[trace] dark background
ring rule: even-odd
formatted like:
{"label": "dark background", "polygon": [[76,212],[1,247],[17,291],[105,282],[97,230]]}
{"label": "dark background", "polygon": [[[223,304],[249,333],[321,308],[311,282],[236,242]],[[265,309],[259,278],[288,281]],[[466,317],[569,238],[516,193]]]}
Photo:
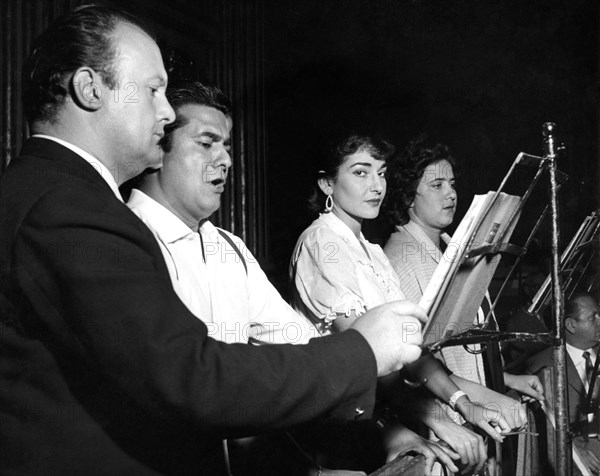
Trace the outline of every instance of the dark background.
{"label": "dark background", "polygon": [[[265,3],[265,74],[269,231],[272,265],[268,273],[284,292],[288,260],[298,235],[314,218],[305,207],[327,139],[340,130],[369,127],[390,139],[400,149],[417,134],[424,132],[437,141],[447,143],[460,165],[458,223],[475,194],[495,190],[520,151],[542,155],[542,123],[552,121],[558,125],[557,135],[566,148],[558,167],[571,177],[561,191],[561,230],[564,243],[569,240],[584,217],[597,207],[598,143],[598,36],[599,10],[597,1],[509,1],[303,0],[283,0]],[[546,182],[523,217],[514,239],[520,238],[533,223],[547,197]],[[534,247],[543,266],[550,246],[550,226],[542,226]],[[384,244],[389,230],[383,224],[366,226],[367,238]],[[524,190],[530,177],[524,172],[512,191]]]}
{"label": "dark background", "polygon": [[[400,150],[414,136],[425,131],[434,140],[447,143],[460,163],[458,224],[474,194],[496,189],[519,151],[542,154],[542,123],[556,122],[558,140],[567,146],[558,166],[570,176],[560,195],[563,245],[567,243],[584,217],[597,207],[599,112],[598,98],[599,12],[598,0],[122,0],[97,0],[103,3],[124,6],[156,28],[171,80],[184,73],[221,88],[234,100],[233,165],[220,210],[212,220],[242,237],[280,290],[287,291],[287,264],[297,237],[313,218],[305,207],[327,140],[344,130],[369,128],[389,138]],[[1,171],[17,153],[28,133],[20,103],[20,70],[35,37],[57,17],[87,0],[3,0],[0,4],[0,114]],[[547,187],[542,186],[528,205],[512,240],[519,244],[547,201]],[[545,223],[538,234],[528,264],[547,268],[551,229]],[[390,230],[385,224],[371,222],[364,227],[368,238],[383,245]],[[531,174],[521,171],[509,192],[522,194]]]}

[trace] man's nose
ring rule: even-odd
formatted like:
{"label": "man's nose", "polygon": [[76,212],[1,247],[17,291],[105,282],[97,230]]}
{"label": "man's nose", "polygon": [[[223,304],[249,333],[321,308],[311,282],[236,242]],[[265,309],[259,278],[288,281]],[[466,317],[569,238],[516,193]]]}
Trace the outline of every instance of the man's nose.
{"label": "man's nose", "polygon": [[220,152],[218,157],[216,161],[215,162],[215,166],[223,166],[227,169],[231,167],[232,163],[232,159],[231,158],[230,153],[227,149],[223,148]]}
{"label": "man's nose", "polygon": [[158,114],[159,122],[164,122],[165,125],[173,122],[176,116],[175,112],[166,98],[165,96],[160,104],[160,106],[158,110]]}

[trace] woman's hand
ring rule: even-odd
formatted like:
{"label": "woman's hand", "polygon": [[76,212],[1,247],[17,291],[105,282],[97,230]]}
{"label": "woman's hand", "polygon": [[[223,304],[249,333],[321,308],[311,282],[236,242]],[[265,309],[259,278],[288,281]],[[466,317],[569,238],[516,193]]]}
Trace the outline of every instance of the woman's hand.
{"label": "woman's hand", "polygon": [[487,459],[486,449],[483,438],[479,435],[462,426],[455,423],[446,415],[440,405],[438,410],[435,415],[430,413],[423,421],[427,424],[439,439],[448,444],[460,457],[460,461],[464,468],[463,472],[467,473],[472,471],[476,474],[482,469]]}
{"label": "woman's hand", "polygon": [[536,400],[544,402],[543,387],[539,378],[535,375],[515,375],[507,373],[504,373],[505,384],[509,387],[521,393],[521,399],[525,402],[531,402]]}
{"label": "woman's hand", "polygon": [[527,422],[527,415],[524,406],[518,401],[505,395],[501,394],[475,382],[453,376],[452,377],[456,382],[459,388],[468,394],[472,401],[480,402],[491,415],[491,410],[496,410],[500,412],[504,420],[512,430],[517,430],[523,428]]}
{"label": "woman's hand", "polygon": [[476,402],[471,402],[466,395],[456,401],[456,410],[465,420],[473,425],[478,427],[488,434],[492,438],[501,443],[503,439],[499,432],[507,432],[511,431],[511,427],[503,417],[501,411],[492,406],[488,407],[482,405]]}
{"label": "woman's hand", "polygon": [[387,451],[387,463],[402,455],[412,451],[425,456],[425,474],[431,474],[434,463],[438,461],[447,467],[451,472],[457,472],[458,468],[452,460],[461,458],[459,454],[435,442],[423,438],[409,429],[401,425],[386,430],[386,434],[384,439]]}

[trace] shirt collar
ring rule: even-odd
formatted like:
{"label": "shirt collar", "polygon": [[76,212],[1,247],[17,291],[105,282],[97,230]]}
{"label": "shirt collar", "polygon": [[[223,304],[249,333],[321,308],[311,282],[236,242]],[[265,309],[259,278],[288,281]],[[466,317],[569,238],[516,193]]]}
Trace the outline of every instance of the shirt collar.
{"label": "shirt collar", "polygon": [[107,167],[98,159],[89,153],[75,145],[68,142],[62,139],[56,138],[56,137],[43,134],[34,134],[32,137],[42,138],[56,142],[69,149],[86,161],[94,168],[105,181],[116,196],[123,203],[123,199],[120,193],[117,183]]}
{"label": "shirt collar", "polygon": [[326,223],[335,233],[339,235],[343,238],[350,241],[356,244],[364,243],[366,246],[371,244],[366,240],[361,232],[358,239],[357,238],[349,227],[338,217],[332,212],[320,214],[319,219]]}
{"label": "shirt collar", "polygon": [[[402,229],[414,237],[417,242],[426,244],[425,249],[433,258],[437,262],[441,261],[442,254],[437,245],[433,243],[429,236],[422,227],[413,221],[410,221],[404,225],[396,225],[396,231],[402,231]],[[447,245],[451,239],[449,235],[445,232],[441,234],[441,238]]]}
{"label": "shirt collar", "polygon": [[584,361],[583,354],[585,351],[589,352],[591,357],[592,361],[594,361],[596,356],[596,351],[594,348],[582,349],[573,346],[566,342],[566,349],[570,356],[575,366],[577,366]]}
{"label": "shirt collar", "polygon": [[220,235],[217,228],[213,223],[206,219],[200,227],[199,230],[205,241],[211,241],[209,242],[219,241],[219,237]]}
{"label": "shirt collar", "polygon": [[133,189],[127,204],[130,208],[140,213],[143,219],[155,232],[163,242],[171,244],[194,233],[185,223],[165,207],[138,189]]}

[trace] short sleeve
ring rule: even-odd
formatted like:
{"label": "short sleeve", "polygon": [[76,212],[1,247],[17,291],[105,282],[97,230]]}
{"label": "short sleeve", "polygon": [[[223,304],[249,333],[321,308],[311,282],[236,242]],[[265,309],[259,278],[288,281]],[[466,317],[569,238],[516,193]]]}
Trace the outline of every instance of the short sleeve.
{"label": "short sleeve", "polygon": [[327,228],[309,228],[301,237],[298,243],[292,260],[290,272],[292,281],[295,288],[293,305],[301,312],[314,322],[320,331],[327,333],[333,321],[341,314],[348,316],[354,312],[358,317],[366,312],[366,305],[356,269],[356,260],[350,252],[350,243]]}

